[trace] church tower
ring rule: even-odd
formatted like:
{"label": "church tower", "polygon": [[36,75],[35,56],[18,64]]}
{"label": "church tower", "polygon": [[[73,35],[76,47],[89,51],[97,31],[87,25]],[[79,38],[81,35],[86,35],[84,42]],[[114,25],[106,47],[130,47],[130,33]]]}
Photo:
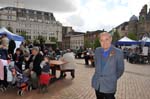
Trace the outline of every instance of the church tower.
{"label": "church tower", "polygon": [[147,4],[142,7],[144,8],[142,8],[140,13],[139,14],[139,21],[141,22],[145,22],[146,21],[147,11]]}

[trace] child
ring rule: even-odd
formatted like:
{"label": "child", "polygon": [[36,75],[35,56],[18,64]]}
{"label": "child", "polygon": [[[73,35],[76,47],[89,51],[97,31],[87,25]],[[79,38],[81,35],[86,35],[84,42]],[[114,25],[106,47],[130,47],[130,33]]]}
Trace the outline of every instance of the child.
{"label": "child", "polygon": [[50,77],[50,64],[49,66],[50,58],[47,56],[45,56],[43,61],[42,61],[40,65],[42,70],[40,77],[40,92],[44,92],[42,93],[48,92],[48,89],[47,88],[49,83]]}

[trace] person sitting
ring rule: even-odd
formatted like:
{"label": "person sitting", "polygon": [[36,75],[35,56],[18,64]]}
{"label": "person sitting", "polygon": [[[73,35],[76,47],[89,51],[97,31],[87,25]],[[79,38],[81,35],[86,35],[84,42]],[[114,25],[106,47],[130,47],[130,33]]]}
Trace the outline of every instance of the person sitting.
{"label": "person sitting", "polygon": [[63,62],[67,62],[61,66],[60,65],[61,75],[60,73],[60,78],[63,78],[67,75],[66,74],[65,72],[69,72],[67,71],[71,72],[72,79],[73,78],[75,78],[75,65],[76,67],[75,61],[75,57],[73,51],[72,53],[70,49],[67,49],[67,54],[66,52],[60,60],[65,61]]}
{"label": "person sitting", "polygon": [[59,48],[57,48],[55,52],[56,56],[56,60],[60,60],[59,59],[61,55]]}
{"label": "person sitting", "polygon": [[33,47],[32,50],[32,54],[29,59],[26,66],[26,70],[28,68],[31,72],[30,73],[31,77],[31,81],[33,89],[37,89],[38,87],[38,78],[41,74],[41,69],[40,65],[43,59],[43,57],[39,52],[39,48],[37,47]]}
{"label": "person sitting", "polygon": [[17,65],[17,67],[21,73],[22,71],[22,64],[24,60],[24,57],[21,49],[19,48],[17,48],[15,54],[13,56],[13,60],[15,64],[16,67]]}

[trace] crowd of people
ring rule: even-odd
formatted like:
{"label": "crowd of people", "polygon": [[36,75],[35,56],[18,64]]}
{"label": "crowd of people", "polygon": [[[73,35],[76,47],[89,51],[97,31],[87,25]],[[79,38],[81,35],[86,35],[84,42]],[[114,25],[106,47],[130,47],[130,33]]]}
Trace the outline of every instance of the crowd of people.
{"label": "crowd of people", "polygon": [[138,64],[150,63],[150,47],[148,47],[148,49],[146,53],[148,54],[146,55],[143,54],[143,50],[142,47],[128,48],[125,47],[123,50],[125,59],[129,62],[132,63],[140,63]]}
{"label": "crowd of people", "polygon": [[[126,58],[128,62],[135,63],[144,63],[145,61],[144,59],[149,62],[150,58],[150,48],[148,51],[148,57],[146,58],[140,58],[140,56],[142,52],[142,48],[138,47],[134,49],[129,48],[125,48],[121,50],[111,45],[112,38],[110,34],[106,32],[103,33],[99,35],[101,36],[99,37],[100,41],[102,47],[97,48],[96,50],[89,48],[87,48],[84,50],[81,48],[75,51],[74,51],[70,49],[65,50],[61,50],[57,47],[54,51],[51,47],[46,47],[42,44],[38,46],[36,46],[32,43],[28,44],[26,42],[22,42],[22,43],[19,48],[16,48],[16,45],[14,40],[8,39],[7,35],[4,34],[0,39],[0,89],[2,86],[6,89],[9,85],[10,83],[7,81],[11,81],[11,86],[16,86],[17,84],[14,78],[11,80],[7,80],[9,76],[7,72],[10,70],[11,72],[10,74],[14,76],[15,75],[13,66],[14,64],[15,70],[20,73],[18,74],[24,75],[30,79],[30,87],[31,85],[32,89],[36,89],[39,88],[41,93],[42,92],[48,92],[47,87],[50,81],[50,79],[53,74],[57,68],[55,68],[51,67],[51,60],[57,60],[62,61],[65,63],[59,66],[60,71],[60,77],[58,78],[62,79],[66,77],[67,76],[66,72],[70,72],[72,79],[76,78],[75,77],[75,66],[76,68],[75,58],[84,58],[85,62],[85,65],[89,65],[89,59],[90,61],[92,66],[95,66],[95,71],[94,75],[92,79],[92,86],[95,90],[96,95],[97,99],[101,97],[103,97],[100,99],[115,99],[116,85],[117,81],[122,75],[124,71],[124,58]],[[4,60],[10,65],[2,67],[2,60]],[[2,68],[4,73],[4,77],[3,79],[1,78],[2,70]],[[11,66],[11,70],[7,67]],[[23,75],[22,78],[26,78]],[[52,69],[52,74],[51,72]]]}
{"label": "crowd of people", "polygon": [[74,51],[75,55],[76,58],[80,59],[84,59],[85,61],[85,65],[88,66],[90,65],[94,67],[95,66],[94,61],[94,49],[90,48],[85,48],[83,49],[82,47],[78,49],[75,50],[77,51]]}
{"label": "crowd of people", "polygon": [[[75,78],[75,60],[74,62],[75,57],[74,53],[69,49],[62,51],[58,48],[55,49],[57,50],[54,50],[50,47],[40,46],[36,46],[31,43],[29,44],[25,43],[27,42],[22,42],[22,43],[19,48],[16,48],[16,46],[14,40],[9,40],[7,36],[8,35],[3,35],[0,40],[0,60],[4,60],[14,62],[15,69],[21,74],[26,75],[30,80],[30,84],[32,87],[32,89],[36,89],[39,88],[40,90],[44,90],[44,92],[47,92],[47,86],[49,83],[52,75],[50,71],[51,67],[50,64],[50,60],[56,60],[65,61],[66,63],[61,65],[59,68],[61,70],[60,77],[61,79],[66,77],[66,72],[70,72],[73,79]],[[6,88],[10,85],[9,84],[7,80],[7,72],[6,74],[8,67],[5,71],[4,69],[4,80],[0,79],[0,86],[2,86]],[[16,86],[16,82],[11,85]],[[13,71],[12,74],[13,76]]]}

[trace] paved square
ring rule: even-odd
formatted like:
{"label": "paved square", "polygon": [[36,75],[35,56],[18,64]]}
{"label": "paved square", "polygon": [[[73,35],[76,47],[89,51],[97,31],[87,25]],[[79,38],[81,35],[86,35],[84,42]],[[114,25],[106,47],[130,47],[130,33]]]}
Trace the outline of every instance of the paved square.
{"label": "paved square", "polygon": [[[95,89],[91,88],[91,79],[93,75],[94,71],[94,68],[90,67],[86,67],[84,64],[84,60],[80,59],[77,59],[76,62],[77,62],[76,73],[76,77],[73,81],[71,78],[70,74],[68,73],[66,79],[60,80],[50,85],[48,89],[49,89],[49,92],[45,94],[39,94],[37,90],[34,90],[30,92],[25,93],[25,95],[21,97],[16,94],[17,93],[17,89],[8,89],[8,91],[4,93],[1,93],[0,91],[0,99],[96,99],[95,96],[94,90]],[[116,96],[117,99],[150,99],[150,65],[145,65],[131,64],[125,61],[125,72],[121,78],[118,82],[118,86]],[[59,71],[57,74],[58,74],[59,77]]]}

